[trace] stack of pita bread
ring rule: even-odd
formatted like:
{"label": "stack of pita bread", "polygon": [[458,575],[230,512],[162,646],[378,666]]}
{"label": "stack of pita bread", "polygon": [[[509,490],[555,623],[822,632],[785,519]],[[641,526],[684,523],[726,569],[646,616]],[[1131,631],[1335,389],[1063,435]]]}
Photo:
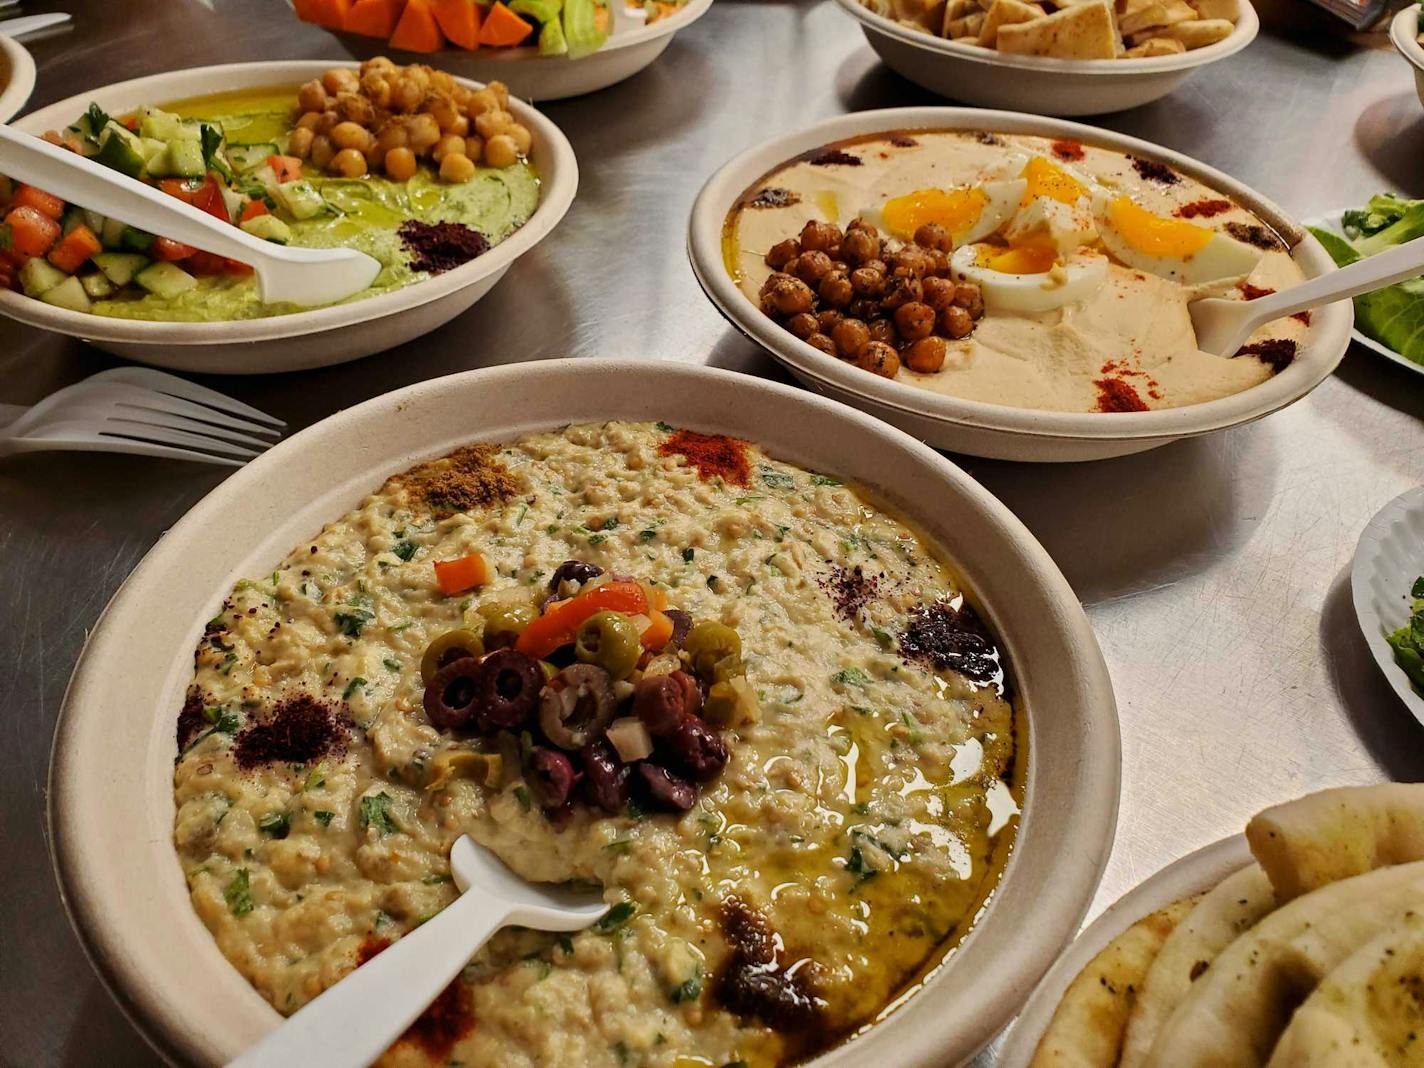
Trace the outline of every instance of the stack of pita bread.
{"label": "stack of pita bread", "polygon": [[1232,34],[1242,0],[968,0],[861,0],[874,11],[942,37],[1007,53],[1075,59],[1139,58],[1174,54],[1216,43]]}
{"label": "stack of pita bread", "polygon": [[1067,988],[1034,1056],[1032,1068],[1390,1068],[1424,1064],[1424,783],[1328,790],[1262,812],[1248,824],[1246,835],[1256,862],[1202,895],[1174,903],[1134,924],[1093,959]]}

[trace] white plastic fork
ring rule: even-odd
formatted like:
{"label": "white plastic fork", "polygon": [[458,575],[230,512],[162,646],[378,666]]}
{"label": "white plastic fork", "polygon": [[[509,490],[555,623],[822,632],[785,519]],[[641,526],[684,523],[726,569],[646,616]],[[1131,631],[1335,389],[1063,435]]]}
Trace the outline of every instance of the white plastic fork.
{"label": "white plastic fork", "polygon": [[121,366],[98,374],[58,391],[32,407],[0,404],[0,456],[34,451],[97,451],[126,453],[239,466],[274,443],[285,425],[282,421],[217,392],[152,369]]}

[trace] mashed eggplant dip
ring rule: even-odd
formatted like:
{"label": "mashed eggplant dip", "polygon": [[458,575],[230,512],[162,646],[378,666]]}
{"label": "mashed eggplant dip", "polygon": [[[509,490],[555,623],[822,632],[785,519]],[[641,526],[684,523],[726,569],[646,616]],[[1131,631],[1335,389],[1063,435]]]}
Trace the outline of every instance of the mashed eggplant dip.
{"label": "mashed eggplant dip", "polygon": [[793,1064],[871,1024],[928,972],[969,928],[994,887],[1017,825],[1015,717],[1001,656],[956,577],[912,529],[836,479],[778,461],[748,442],[647,423],[605,423],[533,435],[506,445],[473,445],[395,477],[264,576],[238,583],[204,633],[177,732],[175,843],[194,906],[228,959],[276,1009],[288,1015],[455,899],[447,858],[452,841],[466,832],[527,879],[600,885],[611,908],[598,923],[572,936],[509,928],[495,936],[384,1058],[387,1064],[658,1066]]}
{"label": "mashed eggplant dip", "polygon": [[1289,365],[1308,331],[1309,314],[1269,323],[1230,359],[1199,351],[1188,311],[1189,302],[1209,295],[1248,300],[1304,280],[1283,241],[1247,208],[1164,164],[1073,141],[981,132],[912,131],[828,145],[773,171],[744,193],[728,217],[723,240],[726,265],[746,295],[798,337],[827,355],[918,387],[966,399],[1036,409],[1088,412],[1141,411],[1200,403],[1248,390]]}

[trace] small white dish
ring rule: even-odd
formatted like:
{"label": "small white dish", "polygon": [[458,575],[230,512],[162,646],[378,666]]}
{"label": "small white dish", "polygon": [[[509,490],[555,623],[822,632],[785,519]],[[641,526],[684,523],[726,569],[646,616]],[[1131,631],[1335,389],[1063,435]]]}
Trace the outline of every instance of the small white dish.
{"label": "small white dish", "polygon": [[0,122],[7,122],[23,109],[35,87],[36,79],[36,67],[32,56],[26,48],[12,37],[0,35],[0,87]]}
{"label": "small white dish", "polygon": [[1299,400],[1333,371],[1348,347],[1354,309],[1346,300],[1315,310],[1309,339],[1290,366],[1259,385],[1227,397],[1184,407],[1129,413],[1064,413],[971,401],[884,379],[828,356],[786,332],[741,291],[724,263],[722,237],[725,219],[739,196],[765,175],[798,155],[845,139],[899,130],[978,130],[1069,139],[1163,162],[1247,207],[1292,247],[1292,256],[1308,279],[1336,268],[1321,244],[1262,194],[1194,159],[1125,135],[1059,119],[979,109],[922,107],[862,112],[838,117],[753,147],[725,164],[707,181],[694,203],[687,240],[694,273],[706,294],[733,326],[766,349],[808,387],[863,409],[940,448],[976,456],[1035,462],[1085,461],[1129,454],[1254,421]]}
{"label": "small white dish", "polygon": [[228,963],[191,907],[173,845],[174,718],[192,674],[192,648],[219,603],[238,577],[267,571],[294,546],[353,506],[388,476],[475,439],[500,440],[572,423],[613,419],[673,420],[686,427],[747,437],[786,459],[864,485],[935,544],[975,590],[1004,649],[1026,711],[1023,815],[1012,855],[976,926],[918,992],[884,1021],[814,1061],[817,1067],[875,1063],[925,1067],[972,1057],[1006,1022],[1076,929],[1094,893],[1112,843],[1119,794],[1120,740],[1111,683],[1095,637],[1075,594],[1045,551],[1016,517],[963,471],[921,443],[862,413],[784,385],[704,366],[631,360],[568,359],[478,370],[416,384],[335,414],[274,447],[222,483],[170,529],[124,583],[93,630],[70,684],[56,734],[49,779],[50,825],[63,898],[90,958],[114,994],[163,1055],[178,1063],[223,1064],[280,1023],[280,1017]]}
{"label": "small white dish", "polygon": [[1041,980],[1010,1029],[997,1055],[996,1068],[1028,1068],[1066,988],[1098,953],[1135,922],[1174,902],[1206,891],[1253,861],[1244,835],[1239,835],[1211,844],[1168,865],[1124,895],[1081,933]]}
{"label": "small white dish", "polygon": [[1394,46],[1413,69],[1416,91],[1424,105],[1424,47],[1419,44],[1419,16],[1420,10],[1417,4],[1410,3],[1396,14],[1390,23],[1389,36]]}
{"label": "small white dish", "polygon": [[564,56],[541,56],[533,45],[502,49],[484,48],[473,52],[453,47],[433,53],[413,53],[392,49],[385,40],[346,33],[335,34],[349,53],[360,60],[386,54],[400,64],[425,63],[478,82],[504,81],[512,94],[531,101],[550,101],[591,93],[626,80],[652,64],[671,43],[674,34],[698,19],[709,9],[713,0],[691,0],[680,10],[655,22],[612,33],[600,50],[575,60]]}
{"label": "small white dish", "polygon": [[1231,35],[1215,44],[1167,57],[1079,60],[1010,54],[944,39],[870,11],[858,0],[835,0],[843,10],[859,21],[869,44],[890,68],[923,88],[950,99],[980,106],[1059,116],[1097,115],[1143,105],[1169,94],[1199,68],[1232,55],[1248,46],[1259,32],[1259,19],[1249,0],[1242,0],[1240,16]]}
{"label": "small white dish", "polygon": [[1385,635],[1409,623],[1411,601],[1410,590],[1415,580],[1424,573],[1424,487],[1417,487],[1394,499],[1372,518],[1361,535],[1351,567],[1351,594],[1357,618],[1371,653],[1393,689],[1416,719],[1424,725],[1424,697],[1396,662]]}
{"label": "small white dish", "polygon": [[[1418,374],[1424,374],[1424,364],[1410,360],[1381,342],[1366,335],[1357,327],[1352,327],[1351,340]],[[1341,236],[1344,235],[1341,219],[1345,209],[1339,209],[1306,221],[1303,225],[1316,227]]]}
{"label": "small white dish", "polygon": [[[577,187],[577,165],[572,148],[558,127],[530,106],[511,97],[509,109],[534,134],[531,158],[543,181],[539,206],[525,225],[478,258],[429,279],[350,303],[266,318],[198,323],[129,320],[67,310],[6,290],[0,290],[0,314],[30,325],[79,338],[107,351],[166,369],[205,373],[252,374],[304,370],[353,360],[394,347],[433,330],[467,309],[492,288],[514,262],[547,235],[568,211]],[[144,77],[92,90],[29,113],[13,125],[19,130],[36,135],[66,126],[93,101],[111,113],[232,90],[299,85],[338,64],[324,61],[279,61],[193,68]]]}

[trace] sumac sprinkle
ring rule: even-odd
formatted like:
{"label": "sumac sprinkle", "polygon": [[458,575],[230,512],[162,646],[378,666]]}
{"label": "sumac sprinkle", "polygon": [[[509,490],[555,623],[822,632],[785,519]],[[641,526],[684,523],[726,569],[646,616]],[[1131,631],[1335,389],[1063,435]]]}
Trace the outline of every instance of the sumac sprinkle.
{"label": "sumac sprinkle", "polygon": [[746,443],[738,439],[722,435],[707,435],[687,430],[677,430],[657,449],[660,456],[680,455],[697,470],[700,480],[720,478],[726,483],[742,486],[747,485],[750,469],[746,451]]}
{"label": "sumac sprinkle", "polygon": [[195,688],[188,691],[177,720],[177,745],[179,753],[183,753],[200,733],[209,725],[204,713],[205,702],[202,692]]}
{"label": "sumac sprinkle", "polygon": [[263,717],[249,722],[236,737],[234,752],[237,764],[245,769],[276,763],[304,764],[344,749],[351,726],[350,720],[336,708],[307,694],[297,694],[283,699]]}
{"label": "sumac sprinkle", "polygon": [[1093,381],[1098,393],[1097,411],[1108,413],[1147,411],[1148,407],[1141,398],[1134,386],[1118,378],[1105,378]]}
{"label": "sumac sprinkle", "polygon": [[484,235],[470,227],[453,222],[427,223],[417,220],[408,220],[399,227],[397,233],[411,257],[410,269],[435,274],[460,266],[489,250],[491,244]]}
{"label": "sumac sprinkle", "polygon": [[761,190],[748,202],[748,206],[755,209],[781,208],[794,205],[800,202],[799,194],[785,188],[769,187]]}
{"label": "sumac sprinkle", "polygon": [[1005,143],[998,135],[988,131],[975,131],[974,137],[980,144],[994,146],[1001,146]]}
{"label": "sumac sprinkle", "polygon": [[920,143],[912,137],[904,135],[897,135],[889,138],[889,143],[894,146],[904,148],[915,147]]}
{"label": "sumac sprinkle", "polygon": [[915,662],[939,670],[954,670],[977,682],[993,686],[1001,695],[1004,691],[1004,678],[1000,653],[976,612],[968,604],[957,607],[946,602],[912,609],[907,627],[900,636],[899,649],[901,657],[908,662]]}
{"label": "sumac sprinkle", "polygon": [[1235,357],[1254,356],[1263,362],[1275,373],[1279,373],[1294,361],[1297,351],[1297,342],[1289,339],[1267,339],[1267,340],[1245,346],[1236,352]]}
{"label": "sumac sprinkle", "polygon": [[1311,311],[1305,310],[1292,314],[1291,318],[1296,320],[1307,326],[1311,324]]}
{"label": "sumac sprinkle", "polygon": [[1142,179],[1156,182],[1163,185],[1174,185],[1180,182],[1180,177],[1166,164],[1136,156],[1128,155],[1135,170]]}
{"label": "sumac sprinkle", "polygon": [[821,166],[841,165],[852,166],[860,166],[863,162],[861,158],[839,149],[832,149],[820,153],[812,157],[809,161],[810,165]]}
{"label": "sumac sprinkle", "polygon": [[878,579],[865,575],[861,564],[849,569],[839,565],[833,565],[831,572],[821,580],[821,585],[833,600],[837,613],[848,622],[853,622],[862,608],[878,594]]}
{"label": "sumac sprinkle", "polygon": [[1242,282],[1237,286],[1244,299],[1249,301],[1274,294],[1276,290],[1272,288],[1256,286],[1248,282]]}
{"label": "sumac sprinkle", "polygon": [[1227,222],[1223,228],[1227,234],[1238,240],[1264,250],[1271,250],[1284,245],[1273,233],[1261,225],[1237,222]]}
{"label": "sumac sprinkle", "polygon": [[814,962],[793,971],[786,971],[778,937],[760,912],[737,897],[728,897],[721,908],[721,926],[731,949],[730,957],[720,971],[714,989],[717,1000],[728,1010],[740,1016],[757,1018],[768,1027],[780,1032],[803,1031],[820,1026],[824,1004],[813,988]]}
{"label": "sumac sprinkle", "polygon": [[1063,139],[1054,141],[1051,146],[1053,154],[1058,158],[1065,161],[1075,161],[1083,159],[1085,155],[1082,145],[1076,141]]}
{"label": "sumac sprinkle", "polygon": [[1207,218],[1215,216],[1231,209],[1232,205],[1230,201],[1222,199],[1203,198],[1178,207],[1173,213],[1179,217],[1188,219],[1200,217]]}

